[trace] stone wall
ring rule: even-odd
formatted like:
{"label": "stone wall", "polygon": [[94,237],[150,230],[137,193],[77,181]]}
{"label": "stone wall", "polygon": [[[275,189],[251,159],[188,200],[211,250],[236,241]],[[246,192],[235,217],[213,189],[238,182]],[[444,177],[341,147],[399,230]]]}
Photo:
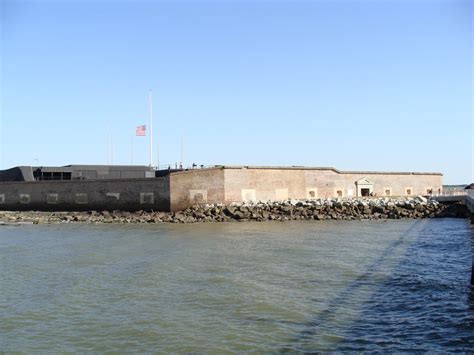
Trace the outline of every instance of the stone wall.
{"label": "stone wall", "polygon": [[6,182],[0,183],[0,210],[41,210],[45,211],[94,210],[125,210],[129,211],[144,210],[157,210],[166,211],[170,210],[169,187],[169,176],[155,178],[112,180],[78,181],[45,181],[23,182]]}

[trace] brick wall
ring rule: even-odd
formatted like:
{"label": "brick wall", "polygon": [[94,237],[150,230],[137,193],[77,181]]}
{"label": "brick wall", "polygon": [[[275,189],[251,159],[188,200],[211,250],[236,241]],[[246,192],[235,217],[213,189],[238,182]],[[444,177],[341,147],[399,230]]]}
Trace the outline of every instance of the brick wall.
{"label": "brick wall", "polygon": [[289,169],[267,168],[225,168],[225,202],[248,200],[276,200],[288,198],[302,199],[309,198],[322,198],[337,197],[339,191],[342,197],[355,197],[360,195],[355,182],[365,178],[372,182],[371,191],[380,196],[386,196],[386,192],[389,191],[389,196],[406,196],[408,188],[412,195],[425,195],[428,189],[432,189],[435,193],[442,188],[442,175],[438,174],[404,173],[340,173],[333,169],[301,169],[293,168]]}
{"label": "brick wall", "polygon": [[[306,178],[304,170],[278,170],[274,169],[230,168],[225,168],[225,201],[227,202],[247,200],[251,199],[264,201],[289,198],[302,199],[306,198]],[[246,195],[254,198],[245,198]]]}
{"label": "brick wall", "polygon": [[200,203],[218,203],[224,201],[224,168],[213,168],[211,169],[195,169],[187,171],[174,172],[170,174],[170,205],[172,211],[178,211],[186,208],[189,206]]}

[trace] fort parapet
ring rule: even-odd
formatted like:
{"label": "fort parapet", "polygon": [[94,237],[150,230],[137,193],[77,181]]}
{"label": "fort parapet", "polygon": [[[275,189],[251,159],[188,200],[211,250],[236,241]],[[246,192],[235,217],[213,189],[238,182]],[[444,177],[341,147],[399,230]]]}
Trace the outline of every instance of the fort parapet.
{"label": "fort parapet", "polygon": [[71,165],[64,167],[19,167],[0,172],[0,210],[128,210],[178,211],[195,204],[214,203],[222,203],[295,199],[311,199],[336,197],[345,198],[371,196],[405,196],[426,195],[442,192],[442,173],[351,171],[340,171],[334,168],[316,167],[217,166],[209,168],[180,170],[182,171],[164,170],[155,171],[145,166],[102,166]]}

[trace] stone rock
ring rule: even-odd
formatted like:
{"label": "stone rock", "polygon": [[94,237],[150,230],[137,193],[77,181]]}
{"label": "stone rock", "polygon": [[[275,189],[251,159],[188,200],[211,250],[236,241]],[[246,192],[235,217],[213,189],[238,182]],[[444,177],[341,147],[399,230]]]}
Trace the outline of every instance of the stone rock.
{"label": "stone rock", "polygon": [[420,202],[423,203],[427,203],[428,201],[428,199],[422,196],[417,196],[415,200]]}
{"label": "stone rock", "polygon": [[356,198],[344,200],[336,199],[296,200],[236,203],[232,203],[228,205],[214,204],[196,205],[179,212],[149,212],[141,210],[134,212],[121,211],[55,212],[16,212],[0,211],[0,223],[23,222],[42,224],[53,223],[143,223],[183,223],[233,221],[296,220],[342,220],[420,218],[452,217],[465,218],[468,214],[464,205],[459,204],[447,205],[434,200],[429,200],[422,196],[411,198]]}

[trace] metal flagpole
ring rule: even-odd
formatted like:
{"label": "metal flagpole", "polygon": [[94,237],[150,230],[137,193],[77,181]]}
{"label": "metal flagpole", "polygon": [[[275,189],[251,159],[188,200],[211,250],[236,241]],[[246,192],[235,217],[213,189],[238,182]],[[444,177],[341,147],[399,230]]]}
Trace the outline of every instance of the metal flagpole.
{"label": "metal flagpole", "polygon": [[109,120],[108,125],[108,165],[113,165],[113,143],[112,130],[111,125]]}
{"label": "metal flagpole", "polygon": [[153,156],[152,152],[153,140],[153,127],[152,108],[152,92],[150,88],[149,93],[149,105],[150,123],[150,166],[152,166],[152,160]]}
{"label": "metal flagpole", "polygon": [[159,159],[159,143],[157,143],[157,168],[159,171],[159,165],[160,167],[159,162],[160,164]]}

